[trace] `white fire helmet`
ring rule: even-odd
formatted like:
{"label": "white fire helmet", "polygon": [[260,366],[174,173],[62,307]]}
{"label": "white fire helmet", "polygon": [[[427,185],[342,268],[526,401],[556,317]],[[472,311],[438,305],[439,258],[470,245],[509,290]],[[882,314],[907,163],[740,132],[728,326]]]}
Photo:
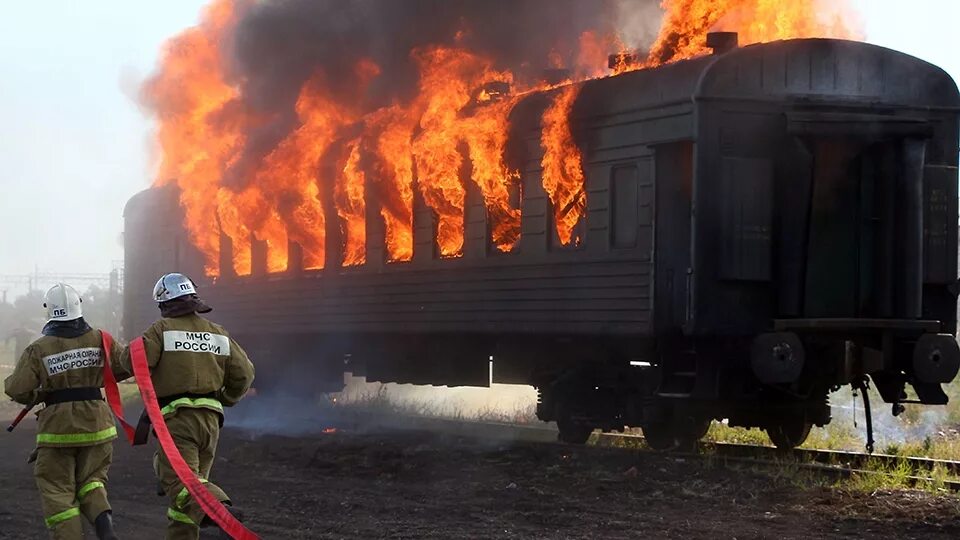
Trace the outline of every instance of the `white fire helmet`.
{"label": "white fire helmet", "polygon": [[44,302],[43,306],[47,309],[48,319],[51,321],[70,321],[78,319],[82,317],[82,300],[78,292],[72,287],[62,283],[58,283],[49,289],[44,296]]}
{"label": "white fire helmet", "polygon": [[155,285],[153,293],[153,298],[156,302],[161,303],[185,296],[196,294],[196,288],[192,280],[183,274],[175,273],[168,273],[161,277]]}

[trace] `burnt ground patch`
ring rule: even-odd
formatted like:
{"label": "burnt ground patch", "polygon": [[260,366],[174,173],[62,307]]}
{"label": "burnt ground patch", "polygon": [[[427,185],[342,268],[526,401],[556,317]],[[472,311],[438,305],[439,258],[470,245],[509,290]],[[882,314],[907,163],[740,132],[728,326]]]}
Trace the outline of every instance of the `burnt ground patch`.
{"label": "burnt ground patch", "polygon": [[[916,491],[881,491],[868,493],[821,485],[788,471],[775,474],[755,470],[719,467],[703,461],[609,449],[516,441],[485,441],[467,437],[415,431],[381,431],[363,434],[354,430],[304,437],[256,436],[236,430],[226,430],[213,476],[247,513],[251,527],[265,538],[739,538],[850,538],[874,535],[903,538],[955,538],[960,536],[960,501],[956,497]],[[121,536],[159,537],[165,524],[165,500],[155,496],[149,449],[134,449],[118,443],[109,487]],[[32,446],[32,421],[18,431],[0,438],[3,458],[0,462],[0,538],[46,539],[30,469],[24,461]]]}

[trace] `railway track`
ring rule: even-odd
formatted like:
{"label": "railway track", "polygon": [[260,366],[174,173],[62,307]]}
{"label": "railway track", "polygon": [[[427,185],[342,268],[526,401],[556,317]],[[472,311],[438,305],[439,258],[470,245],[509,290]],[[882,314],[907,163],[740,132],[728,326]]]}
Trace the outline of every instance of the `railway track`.
{"label": "railway track", "polygon": [[[776,469],[789,467],[840,480],[860,476],[881,476],[896,477],[900,483],[915,487],[935,487],[960,494],[960,461],[942,460],[928,458],[802,448],[786,451],[769,446],[703,441],[696,449],[659,452],[647,449],[642,436],[624,433],[595,433],[587,444],[597,447],[628,450],[687,459],[708,460],[724,464]],[[537,426],[426,417],[381,417],[363,414],[346,416],[335,424],[340,428],[360,431],[386,429],[435,431],[460,436],[484,439],[509,440],[558,444],[556,430],[546,425]]]}
{"label": "railway track", "polygon": [[[850,478],[856,475],[897,477],[906,484],[915,487],[937,486],[954,493],[960,493],[960,461],[940,460],[929,458],[802,448],[786,451],[770,446],[749,445],[736,443],[701,441],[696,450],[666,452],[666,454],[690,458],[718,460],[722,462],[771,467],[793,467],[840,479]],[[642,448],[643,437],[638,435],[611,433],[601,433],[596,436],[595,445],[602,447]]]}

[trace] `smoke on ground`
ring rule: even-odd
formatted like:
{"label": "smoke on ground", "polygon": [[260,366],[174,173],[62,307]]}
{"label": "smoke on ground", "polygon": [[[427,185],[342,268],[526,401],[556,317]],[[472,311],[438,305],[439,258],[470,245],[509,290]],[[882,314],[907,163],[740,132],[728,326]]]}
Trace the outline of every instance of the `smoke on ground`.
{"label": "smoke on ground", "polygon": [[[940,406],[908,405],[906,411],[897,417],[892,415],[891,404],[885,403],[875,389],[871,388],[869,392],[876,449],[881,452],[888,447],[922,443],[939,438],[956,438],[956,426],[950,425],[950,416],[949,407]],[[857,436],[866,442],[866,416],[862,398],[859,394],[855,397],[848,386],[831,395],[833,421],[825,429]],[[861,450],[863,445],[855,445],[847,450]]]}
{"label": "smoke on ground", "polygon": [[347,423],[362,428],[365,421],[371,425],[390,425],[390,418],[411,417],[427,417],[527,424],[539,422],[535,416],[537,392],[530,386],[494,384],[489,388],[465,387],[438,387],[388,383],[370,383],[361,377],[354,377],[348,374],[344,390],[338,393],[282,392],[255,395],[245,400],[228,415],[228,425],[256,434],[272,434],[294,436],[316,433]]}

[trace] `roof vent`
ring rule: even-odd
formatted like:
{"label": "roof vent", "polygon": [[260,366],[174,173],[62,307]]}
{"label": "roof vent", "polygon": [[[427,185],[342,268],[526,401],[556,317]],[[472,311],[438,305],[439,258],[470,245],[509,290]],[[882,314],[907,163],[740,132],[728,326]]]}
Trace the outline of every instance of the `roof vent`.
{"label": "roof vent", "polygon": [[501,81],[491,81],[483,85],[476,98],[476,102],[479,104],[492,103],[498,102],[511,94],[511,86],[509,82]]}
{"label": "roof vent", "polygon": [[639,66],[642,61],[638,52],[634,52],[622,51],[608,56],[608,68],[616,70],[635,66]]}
{"label": "roof vent", "polygon": [[712,32],[707,34],[706,43],[707,47],[713,49],[713,54],[723,54],[732,51],[738,47],[738,34],[735,32]]}

